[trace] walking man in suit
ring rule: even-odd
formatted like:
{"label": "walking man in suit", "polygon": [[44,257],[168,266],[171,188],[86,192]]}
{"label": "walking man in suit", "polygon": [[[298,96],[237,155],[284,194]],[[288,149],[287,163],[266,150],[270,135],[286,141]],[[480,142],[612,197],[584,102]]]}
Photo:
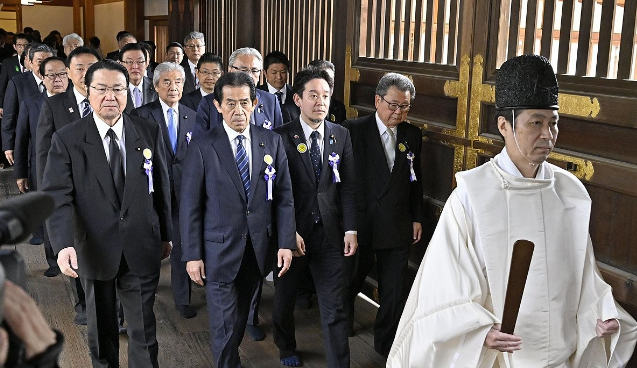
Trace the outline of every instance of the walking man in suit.
{"label": "walking man in suit", "polygon": [[[42,103],[47,98],[57,94],[65,92],[68,86],[68,77],[66,67],[66,60],[58,57],[51,57],[44,60],[40,66],[40,74],[44,76],[44,83],[46,91],[38,95],[34,95],[21,102],[19,115],[16,127],[16,138],[14,154],[14,175],[18,188],[21,193],[38,190],[35,149],[36,143],[36,131]],[[44,236],[44,226],[40,226],[33,236],[41,238],[44,244],[45,256],[49,267],[43,274],[48,277],[57,276],[60,272],[55,255],[51,247],[48,237]]]}
{"label": "walking man in suit", "polygon": [[223,73],[223,63],[221,57],[218,56],[211,53],[204,53],[200,58],[197,64],[196,75],[200,83],[200,88],[186,94],[182,98],[181,103],[196,111],[201,100],[205,96],[214,92],[214,87],[216,82]]}
{"label": "walking man in suit", "polygon": [[107,59],[116,61],[120,60],[121,49],[122,50],[124,46],[130,43],[137,43],[136,37],[127,31],[121,31],[117,33],[116,38],[118,45],[118,49],[108,53],[104,58]]}
{"label": "walking man in suit", "polygon": [[[73,87],[64,92],[43,101],[36,130],[35,145],[37,182],[42,183],[47,159],[53,133],[72,122],[93,113],[87,97],[87,87],[85,83],[85,74],[89,67],[99,61],[99,56],[92,48],[80,47],[71,52],[67,58],[68,64],[67,73],[73,83]],[[86,325],[86,306],[84,290],[79,278],[69,278],[74,297],[74,307],[76,314],[73,321],[79,325]]]}
{"label": "walking man in suit", "polygon": [[138,43],[129,43],[124,46],[120,53],[120,58],[119,62],[126,67],[130,80],[127,97],[126,112],[128,113],[134,109],[151,102],[157,100],[158,96],[153,84],[152,80],[144,75],[147,67],[147,55],[142,45]]}
{"label": "walking man in suit", "polygon": [[[212,352],[217,368],[241,368],[238,351],[245,329],[251,299],[259,281],[271,270],[275,257],[278,269],[274,272],[282,276],[289,269],[295,244],[294,204],[287,159],[280,136],[266,129],[250,124],[251,112],[257,104],[255,83],[246,73],[226,73],[215,84],[215,105],[223,115],[222,123],[192,139],[184,161],[180,210],[180,219],[183,254],[182,259],[187,262],[187,270],[192,280],[201,285],[205,285],[208,305]],[[278,247],[272,246],[271,240],[276,232]],[[276,258],[273,251],[277,249]]]}
{"label": "walking man in suit", "polygon": [[288,157],[295,204],[297,257],[286,275],[275,278],[275,293],[273,317],[274,327],[274,340],[280,352],[280,358],[283,365],[296,367],[302,364],[296,349],[294,316],[295,296],[307,268],[311,271],[319,301],[321,321],[328,367],[350,367],[350,361],[344,291],[345,282],[344,269],[345,258],[353,256],[357,248],[354,175],[354,160],[349,133],[346,129],[325,120],[329,107],[332,80],[327,73],[313,69],[308,69],[297,73],[294,83],[294,99],[301,112],[299,118],[276,129],[281,136]]}
{"label": "walking man in suit", "polygon": [[205,42],[203,33],[199,32],[190,32],[184,39],[184,48],[186,57],[183,58],[181,64],[185,71],[186,75],[186,81],[184,87],[184,92],[187,93],[191,92],[200,87],[200,81],[197,76],[195,70],[200,58],[205,51]]}
{"label": "walking man in suit", "polygon": [[161,127],[166,148],[165,150],[169,176],[170,180],[173,233],[173,249],[171,253],[171,283],[175,305],[177,310],[183,318],[193,318],[198,313],[190,306],[191,286],[190,279],[186,270],[186,262],[182,261],[182,248],[179,233],[179,200],[181,191],[182,171],[182,165],[192,134],[195,122],[195,112],[179,102],[182,95],[185,72],[179,64],[165,62],[156,66],[153,78],[153,83],[159,96],[158,100],[145,105],[132,111],[131,115],[138,115],[150,121],[154,121]]}
{"label": "walking man in suit", "polygon": [[[337,124],[341,124],[346,118],[346,114],[345,105],[339,100],[332,97],[330,101],[330,109],[328,113],[328,120],[332,122]],[[334,81],[335,75],[335,67],[333,63],[329,61],[325,60],[317,59],[309,63],[307,67],[310,68],[316,68],[319,70],[323,70],[327,72]]]}
{"label": "walking man in suit", "polygon": [[17,33],[13,39],[13,48],[16,53],[12,56],[3,60],[0,73],[0,119],[3,114],[3,104],[5,93],[9,80],[13,77],[26,71],[27,71],[24,65],[19,61],[23,53],[25,48],[29,42],[28,37],[23,33]]}
{"label": "walking man in suit", "polygon": [[117,292],[128,321],[128,367],[158,367],[155,317],[153,311],[156,290],[159,279],[160,261],[170,254],[172,227],[170,215],[170,188],[161,129],[158,124],[149,124],[146,120],[124,114],[128,81],[126,69],[118,63],[106,60],[92,65],[85,75],[89,101],[94,112],[54,133],[44,175],[43,190],[55,197],[56,209],[46,223],[53,248],[58,254],[58,264],[64,274],[81,279],[86,291],[89,348],[94,368],[119,367],[119,342],[116,299]]}
{"label": "walking man in suit", "polygon": [[359,245],[358,266],[349,293],[349,311],[350,333],[353,326],[354,301],[374,263],[374,259],[383,261],[376,263],[380,307],[376,316],[374,328],[374,348],[380,355],[388,356],[404,306],[407,291],[404,285],[411,245],[416,243],[421,239],[423,215],[421,164],[421,153],[422,137],[420,129],[405,121],[415,95],[414,85],[407,77],[396,73],[389,73],[381,78],[376,89],[375,104],[377,110],[375,114],[345,122],[345,126],[350,130],[354,152],[356,172],[356,206],[358,213]]}
{"label": "walking man in suit", "polygon": [[290,62],[286,55],[279,51],[273,51],[266,55],[264,59],[264,68],[263,72],[267,83],[258,86],[257,88],[275,95],[276,96],[281,108],[284,124],[296,119],[300,113],[299,107],[294,102],[292,89],[287,83],[290,66]]}
{"label": "walking man in suit", "polygon": [[183,47],[180,43],[176,42],[171,42],[166,46],[166,50],[165,61],[181,64],[183,60],[184,55],[184,51]]}

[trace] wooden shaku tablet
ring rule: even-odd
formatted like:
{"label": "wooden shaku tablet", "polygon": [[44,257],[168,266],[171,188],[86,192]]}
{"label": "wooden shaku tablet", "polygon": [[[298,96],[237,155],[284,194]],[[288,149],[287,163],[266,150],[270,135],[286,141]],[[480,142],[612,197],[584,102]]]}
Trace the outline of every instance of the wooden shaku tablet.
{"label": "wooden shaku tablet", "polygon": [[510,268],[503,314],[501,327],[500,331],[509,334],[513,334],[515,327],[530,265],[534,248],[534,244],[527,240],[519,240],[514,243]]}

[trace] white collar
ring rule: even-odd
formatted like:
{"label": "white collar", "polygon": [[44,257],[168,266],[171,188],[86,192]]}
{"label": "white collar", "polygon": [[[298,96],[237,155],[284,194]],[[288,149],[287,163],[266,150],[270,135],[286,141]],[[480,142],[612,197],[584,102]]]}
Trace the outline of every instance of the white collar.
{"label": "white collar", "polygon": [[279,90],[274,87],[268,82],[266,80],[266,84],[268,88],[269,93],[274,94],[277,92],[281,92],[285,97],[286,93],[286,85],[281,89]]}
{"label": "white collar", "polygon": [[36,83],[38,86],[39,89],[40,84],[44,81],[38,77],[35,73],[36,72],[32,72],[33,75],[36,81]]}
{"label": "white collar", "polygon": [[[250,141],[250,127],[251,123],[248,123],[246,129],[242,132],[238,132],[231,128],[224,120],[223,123],[223,127],[228,137],[230,142],[231,142],[236,139],[238,135],[243,135],[246,140]],[[246,145],[245,143],[244,146]]]}
{"label": "white collar", "polygon": [[313,131],[317,131],[319,134],[319,138],[322,139],[324,138],[325,122],[321,122],[317,129],[314,129],[311,127],[305,122],[301,116],[299,116],[299,121],[300,119],[301,126],[305,135],[306,141],[309,142],[310,140],[310,136]]}
{"label": "white collar", "polygon": [[93,112],[93,117],[97,128],[99,133],[102,140],[104,140],[109,129],[113,129],[119,141],[122,139],[123,129],[123,115],[120,115],[120,118],[118,120],[112,127],[110,126],[100,118],[99,118],[95,112]]}
{"label": "white collar", "polygon": [[142,77],[138,86],[133,85],[132,82],[129,82],[129,87],[132,91],[133,88],[138,88],[143,94],[143,90],[144,78]]}
{"label": "white collar", "polygon": [[[494,158],[497,165],[502,170],[510,175],[517,177],[523,177],[523,176],[510,157],[507,152],[506,147],[504,147],[499,155]],[[545,171],[544,164],[546,163],[542,163],[539,167],[535,177],[535,179],[550,179],[550,175],[546,169]]]}
{"label": "white collar", "polygon": [[[166,117],[168,113],[168,109],[172,106],[169,106],[159,98],[158,100],[160,103],[164,114]],[[177,106],[173,107],[174,112],[178,117],[179,105],[178,103]]]}
{"label": "white collar", "polygon": [[[84,99],[88,98],[87,96],[83,96],[77,89],[74,85],[73,89],[74,95],[77,103],[79,106],[82,102],[83,104]],[[87,88],[91,88],[89,87],[87,86]]]}
{"label": "white collar", "polygon": [[389,129],[394,133],[394,137],[396,137],[397,130],[397,126],[393,128],[389,128],[382,122],[377,112],[375,114],[375,119],[376,123],[380,136],[381,136]]}
{"label": "white collar", "polygon": [[203,97],[207,96],[209,93],[205,92],[202,88],[199,88],[199,90],[202,96]]}

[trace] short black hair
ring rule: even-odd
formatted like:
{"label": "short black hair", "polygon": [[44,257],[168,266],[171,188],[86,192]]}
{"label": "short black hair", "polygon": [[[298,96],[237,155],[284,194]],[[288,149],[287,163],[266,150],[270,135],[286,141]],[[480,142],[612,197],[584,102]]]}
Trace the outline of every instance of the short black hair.
{"label": "short black hair", "polygon": [[101,59],[99,55],[94,49],[87,47],[82,46],[75,49],[71,51],[67,57],[67,61],[69,65],[71,61],[71,60],[77,56],[79,55],[86,54],[94,55],[99,62]]}
{"label": "short black hair", "polygon": [[251,76],[244,72],[237,72],[233,73],[226,73],[222,75],[216,83],[214,89],[215,99],[220,105],[223,100],[223,87],[227,86],[232,87],[241,87],[248,86],[250,89],[250,97],[252,101],[256,101],[256,88],[253,80]]}
{"label": "short black hair", "polygon": [[305,89],[305,85],[311,80],[316,79],[321,79],[325,80],[328,84],[331,90],[334,84],[333,80],[330,76],[325,70],[321,70],[316,68],[306,68],[296,74],[292,88],[294,93],[300,96],[302,96]]}
{"label": "short black hair", "polygon": [[132,51],[142,51],[142,54],[143,52],[145,56],[145,60],[148,54],[146,50],[141,44],[137,43],[128,43],[122,48],[120,53],[119,54],[119,61],[123,61],[123,57],[125,53],[125,52]]}
{"label": "short black hair", "polygon": [[148,44],[144,42],[139,42],[141,43],[137,43],[141,46],[144,51],[146,55],[147,59],[151,60],[151,54],[154,52],[151,46],[151,45]]}
{"label": "short black hair", "polygon": [[85,78],[85,84],[87,87],[87,94],[91,95],[90,94],[90,86],[93,80],[93,76],[96,71],[105,69],[106,70],[118,71],[124,75],[126,80],[126,88],[128,88],[129,82],[129,77],[127,69],[121,64],[113,60],[105,59],[94,64],[90,66],[86,73]]}
{"label": "short black hair", "polygon": [[198,61],[197,65],[197,69],[199,69],[203,63],[214,63],[218,64],[221,70],[223,70],[223,62],[221,57],[212,53],[208,52],[207,52],[203,54],[202,55]]}
{"label": "short black hair", "polygon": [[170,48],[178,47],[179,48],[182,50],[182,54],[184,51],[183,45],[178,42],[170,42],[166,47],[166,53],[168,52]]}
{"label": "short black hair", "polygon": [[89,39],[89,43],[95,46],[96,48],[100,46],[101,43],[100,39],[96,36],[94,36]]}
{"label": "short black hair", "polygon": [[15,33],[13,39],[13,44],[16,45],[18,39],[24,39],[28,41],[26,42],[31,42],[30,36],[29,38],[25,33]]}
{"label": "short black hair", "polygon": [[63,66],[68,67],[68,65],[66,59],[57,56],[54,56],[47,58],[42,61],[39,68],[40,75],[43,76],[45,75],[45,70],[46,66],[49,62],[56,61],[60,61],[65,65]]}
{"label": "short black hair", "polygon": [[23,29],[24,33],[33,32],[34,32],[34,29],[32,27],[28,27],[28,26]]}
{"label": "short black hair", "polygon": [[153,51],[156,50],[156,45],[153,41],[147,40],[140,42],[149,46],[150,46]]}
{"label": "short black hair", "polygon": [[329,61],[320,59],[319,59],[311,61],[308,65],[308,67],[318,68],[318,69],[322,70],[329,69],[335,72],[335,68],[334,64]]}
{"label": "short black hair", "polygon": [[134,37],[130,32],[123,30],[124,31],[119,31],[116,36],[116,40],[119,42],[122,39],[128,37]]}
{"label": "short black hair", "polygon": [[269,53],[264,57],[263,66],[263,70],[267,71],[270,65],[275,64],[284,64],[289,71],[290,67],[290,61],[284,53],[280,51],[273,51]]}

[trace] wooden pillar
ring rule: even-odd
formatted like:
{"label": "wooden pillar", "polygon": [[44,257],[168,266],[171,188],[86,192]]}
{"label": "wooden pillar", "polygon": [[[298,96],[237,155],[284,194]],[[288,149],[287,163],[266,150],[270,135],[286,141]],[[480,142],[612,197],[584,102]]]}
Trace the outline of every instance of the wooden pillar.
{"label": "wooden pillar", "polygon": [[83,34],[82,30],[81,13],[81,1],[79,0],[73,0],[73,32],[79,35]]}
{"label": "wooden pillar", "polygon": [[23,32],[23,28],[22,15],[22,5],[20,5],[19,2],[16,6],[16,28],[17,32],[15,33],[19,33]]}
{"label": "wooden pillar", "polygon": [[129,32],[135,36],[139,42],[145,39],[144,24],[144,1],[130,0],[124,0],[124,26],[125,30]]}
{"label": "wooden pillar", "polygon": [[95,36],[95,17],[94,4],[94,0],[84,0],[84,40],[87,40],[94,36]]}
{"label": "wooden pillar", "polygon": [[176,41],[183,43],[184,37],[195,29],[194,18],[194,0],[169,0],[169,37],[170,41]]}
{"label": "wooden pillar", "polygon": [[246,47],[253,47],[258,49],[260,46],[257,36],[254,32],[260,32],[260,19],[259,15],[260,11],[260,2],[251,0],[237,0],[237,9],[239,13],[239,18],[241,22],[241,26],[235,25],[233,26],[236,27],[237,48]]}

